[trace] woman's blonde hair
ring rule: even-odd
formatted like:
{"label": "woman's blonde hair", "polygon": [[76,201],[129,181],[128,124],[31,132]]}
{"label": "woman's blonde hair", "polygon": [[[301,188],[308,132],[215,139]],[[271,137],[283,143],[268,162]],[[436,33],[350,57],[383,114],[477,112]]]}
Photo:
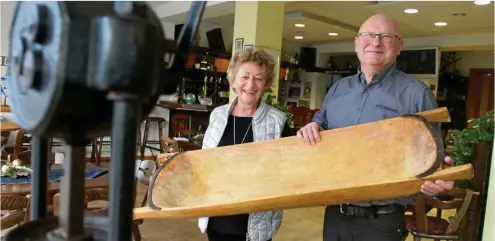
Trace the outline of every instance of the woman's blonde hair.
{"label": "woman's blonde hair", "polygon": [[232,85],[235,79],[235,77],[239,68],[242,64],[250,62],[255,64],[259,66],[264,70],[266,77],[267,82],[267,86],[271,86],[275,75],[275,62],[271,56],[267,54],[264,50],[252,48],[248,48],[238,52],[233,56],[229,64],[227,72],[227,77],[230,85]]}

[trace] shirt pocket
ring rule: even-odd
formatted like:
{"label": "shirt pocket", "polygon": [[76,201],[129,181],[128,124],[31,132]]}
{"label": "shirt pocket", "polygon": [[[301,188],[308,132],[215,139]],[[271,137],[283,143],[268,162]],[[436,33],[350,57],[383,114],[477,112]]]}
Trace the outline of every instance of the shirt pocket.
{"label": "shirt pocket", "polygon": [[401,112],[399,109],[392,106],[389,106],[381,104],[376,104],[375,106],[376,110],[381,116],[384,120],[385,119],[393,118],[401,116]]}

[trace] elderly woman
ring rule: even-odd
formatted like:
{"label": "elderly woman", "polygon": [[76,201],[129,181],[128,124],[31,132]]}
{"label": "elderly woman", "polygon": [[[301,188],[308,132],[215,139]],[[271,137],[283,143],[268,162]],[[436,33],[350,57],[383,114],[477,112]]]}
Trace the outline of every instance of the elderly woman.
{"label": "elderly woman", "polygon": [[[203,149],[231,145],[262,141],[284,137],[291,136],[292,134],[284,113],[271,106],[267,105],[262,97],[265,89],[271,86],[275,73],[273,58],[262,50],[251,48],[235,54],[230,62],[227,75],[230,85],[235,92],[237,96],[231,103],[215,108],[210,115],[210,121],[203,140]],[[281,225],[282,211],[269,211],[237,215],[200,218],[199,225],[201,232],[206,232],[210,241],[223,240],[234,241],[240,240],[263,241],[271,240]]]}

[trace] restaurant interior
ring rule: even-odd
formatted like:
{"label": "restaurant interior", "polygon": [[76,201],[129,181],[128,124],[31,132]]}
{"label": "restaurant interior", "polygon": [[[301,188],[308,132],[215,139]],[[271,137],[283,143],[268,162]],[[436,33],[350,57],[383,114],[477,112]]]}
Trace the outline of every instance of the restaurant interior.
{"label": "restaurant interior", "polygon": [[[442,240],[453,239],[467,241],[494,240],[494,166],[493,161],[494,75],[494,3],[490,1],[397,1],[216,1],[208,4],[193,45],[188,55],[186,70],[173,95],[162,95],[149,116],[144,118],[137,130],[136,150],[135,207],[146,206],[148,181],[142,181],[143,170],[156,162],[160,154],[167,152],[170,145],[181,151],[192,151],[202,149],[202,141],[212,110],[233,100],[235,96],[227,79],[227,70],[232,54],[239,50],[252,47],[262,48],[277,60],[276,80],[264,95],[269,104],[286,113],[293,133],[312,121],[313,116],[321,107],[328,89],[339,79],[356,74],[360,65],[352,43],[362,22],[373,14],[384,13],[398,20],[405,48],[397,60],[397,68],[429,85],[436,98],[438,106],[447,108],[452,122],[441,124],[443,147],[458,158],[455,165],[471,163],[474,169],[473,179],[456,181],[454,189],[436,197],[417,196],[413,204],[407,207],[406,221],[408,233],[407,240]],[[1,1],[1,8],[1,130],[2,181],[1,186],[1,236],[30,219],[30,181],[16,176],[28,175],[33,151],[31,134],[20,128],[12,118],[15,107],[9,105],[8,69],[9,31],[17,1]],[[109,169],[112,157],[110,136],[101,136],[90,141],[86,147],[85,214],[106,215],[108,210]],[[197,228],[197,219],[141,219],[132,221],[133,240],[178,240],[208,240]],[[285,210],[281,228],[273,240],[321,240],[324,206]],[[187,18],[190,1],[147,1],[160,19],[167,39],[176,40]],[[60,181],[62,177],[62,164],[66,155],[63,143],[55,138],[48,140],[49,149],[48,212],[57,216],[60,206]],[[14,173],[9,171],[14,165],[21,168]],[[168,55],[164,57],[164,64],[171,60]],[[425,206],[432,208],[425,211]]]}

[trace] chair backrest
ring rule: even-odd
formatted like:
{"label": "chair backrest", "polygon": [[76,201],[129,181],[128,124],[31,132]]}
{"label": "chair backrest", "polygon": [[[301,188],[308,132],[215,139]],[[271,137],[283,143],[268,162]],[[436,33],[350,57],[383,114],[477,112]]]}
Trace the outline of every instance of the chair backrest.
{"label": "chair backrest", "polygon": [[[108,201],[108,189],[106,188],[97,188],[93,189],[86,189],[84,192],[84,204],[85,208],[84,213],[88,215],[107,215],[108,209],[108,207],[87,208],[88,203],[94,201]],[[60,210],[60,193],[56,193],[53,198],[54,214],[56,216],[59,214]]]}
{"label": "chair backrest", "polygon": [[433,208],[441,210],[448,209],[453,209],[457,210],[455,216],[449,224],[446,231],[445,235],[454,235],[458,232],[459,226],[464,217],[472,199],[473,195],[478,195],[480,194],[469,189],[463,189],[455,188],[452,190],[438,195],[434,198],[430,198],[423,195],[422,194],[418,195],[414,212],[416,215],[417,229],[419,232],[428,233],[427,227],[428,227],[426,214],[425,207],[427,205]]}

